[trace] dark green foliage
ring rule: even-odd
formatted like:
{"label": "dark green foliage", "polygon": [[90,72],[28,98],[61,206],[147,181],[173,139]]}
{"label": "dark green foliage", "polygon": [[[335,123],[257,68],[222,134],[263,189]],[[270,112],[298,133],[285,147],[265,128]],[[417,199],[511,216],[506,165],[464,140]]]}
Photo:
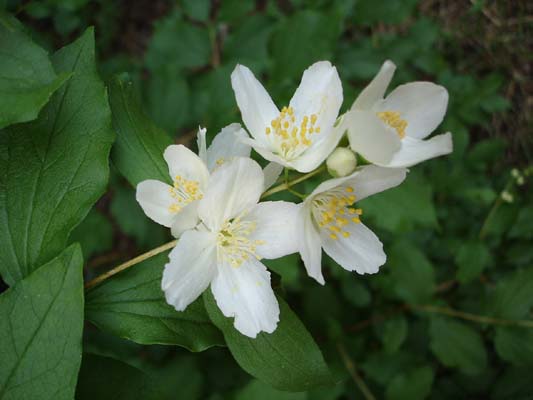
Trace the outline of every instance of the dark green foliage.
{"label": "dark green foliage", "polygon": [[[11,288],[0,295],[0,398],[154,399],[195,398],[326,400],[364,398],[349,369],[353,367],[377,399],[457,398],[526,399],[532,395],[533,327],[513,326],[533,317],[533,201],[530,174],[524,172],[531,158],[527,87],[530,36],[525,7],[516,2],[475,2],[459,7],[451,2],[359,0],[219,1],[198,0],[114,2],[102,0],[0,0],[0,6],[21,20],[22,24],[0,10],[0,274]],[[436,133],[453,132],[454,153],[411,168],[407,180],[399,187],[360,202],[363,222],[381,238],[388,260],[377,275],[361,275],[345,271],[325,256],[323,262],[326,287],[309,280],[297,255],[267,261],[282,308],[281,324],[274,335],[261,334],[255,341],[240,335],[216,308],[209,292],[180,314],[167,305],[160,289],[161,271],[168,257],[166,252],[125,271],[87,292],[82,359],[83,296],[81,270],[89,278],[170,240],[169,232],[145,217],[135,200],[135,185],[146,179],[170,180],[161,152],[176,141],[196,150],[195,135],[198,126],[207,126],[209,139],[228,123],[240,121],[229,78],[236,63],[247,65],[266,86],[279,107],[288,103],[305,67],[326,58],[337,67],[343,82],[345,111],[387,58],[399,67],[390,87],[418,79],[444,84],[450,95],[448,114]],[[296,188],[308,194],[326,174]],[[92,31],[82,34],[91,24],[96,26],[97,76]],[[511,202],[501,200],[503,189],[513,196]],[[344,345],[349,361],[339,355],[340,343]],[[50,57],[55,48],[74,42]],[[443,315],[457,309],[467,314]],[[109,182],[108,159],[113,167]],[[494,320],[477,320],[477,314]]]}

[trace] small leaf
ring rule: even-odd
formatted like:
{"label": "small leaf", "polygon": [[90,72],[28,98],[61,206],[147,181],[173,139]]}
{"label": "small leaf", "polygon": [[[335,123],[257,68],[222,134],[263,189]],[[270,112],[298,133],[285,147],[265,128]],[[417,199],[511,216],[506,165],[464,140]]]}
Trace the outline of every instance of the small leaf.
{"label": "small leaf", "polygon": [[366,217],[372,219],[378,227],[394,232],[401,232],[413,230],[416,226],[433,228],[437,226],[436,212],[433,201],[433,193],[432,188],[427,179],[416,173],[410,173],[408,177],[404,183],[398,187],[385,191],[360,202],[359,205],[364,211]]}
{"label": "small leaf", "polygon": [[431,320],[430,332],[431,340],[430,347],[434,354],[445,366],[458,368],[467,375],[475,375],[484,371],[487,366],[487,353],[481,337],[476,331],[464,323],[453,320],[441,318],[435,318]]}
{"label": "small leaf", "polygon": [[500,281],[494,293],[491,297],[492,302],[491,307],[494,315],[501,318],[518,319],[525,318],[533,305],[533,274],[533,268],[528,268],[514,272]]}
{"label": "small leaf", "polygon": [[161,286],[162,273],[165,262],[168,261],[168,253],[165,252],[134,266],[97,286],[87,293],[86,317],[101,329],[120,337],[128,339],[141,344],[159,344],[183,346],[191,351],[202,351],[210,347],[224,344],[219,331],[210,321],[201,299],[190,304],[185,311],[179,312],[166,303]]}
{"label": "small leaf", "polygon": [[0,169],[4,171],[0,177],[0,186],[4,188],[0,201],[0,271],[8,284],[13,284],[56,255],[64,248],[71,230],[81,222],[95,202],[105,190],[109,174],[108,157],[114,134],[111,125],[111,117],[105,88],[96,72],[93,30],[89,29],[78,40],[58,51],[52,58],[56,71],[74,73],[70,81],[54,94],[51,100],[42,110],[38,119],[29,123],[12,125],[0,133]]}
{"label": "small leaf", "polygon": [[11,124],[31,121],[37,117],[42,107],[47,103],[54,92],[65,83],[71,75],[66,71],[57,76],[46,52],[31,41],[29,37],[24,33],[18,21],[0,11],[0,129]]}
{"label": "small leaf", "polygon": [[432,298],[435,284],[434,270],[433,266],[422,252],[407,241],[401,241],[392,246],[388,252],[388,263],[387,267],[391,270],[391,279],[395,295],[399,298],[410,303],[421,303]]}
{"label": "small leaf", "polygon": [[533,366],[533,330],[531,329],[516,327],[499,327],[496,329],[495,344],[496,350],[501,358],[517,366]]}
{"label": "small leaf", "polygon": [[434,375],[432,368],[426,366],[410,370],[402,373],[394,377],[387,387],[386,392],[386,399],[391,400],[401,400],[405,399],[414,400],[420,399],[421,400],[425,399],[430,395],[432,386],[433,385]]}
{"label": "small leaf", "polygon": [[166,147],[172,143],[171,138],[153,124],[143,112],[131,82],[125,77],[115,77],[110,86],[110,101],[113,118],[113,125],[117,133],[117,139],[113,149],[112,156],[113,162],[123,176],[134,186],[145,179],[154,179],[170,183],[170,178],[167,165],[163,158],[163,153]]}
{"label": "small leaf", "polygon": [[2,338],[0,345],[0,352],[2,363],[0,370],[0,399],[72,399],[81,360],[81,344],[83,324],[83,290],[82,273],[83,259],[78,245],[72,245],[56,258],[44,265],[0,296],[0,334]]}
{"label": "small leaf", "polygon": [[492,258],[488,248],[483,242],[477,241],[471,241],[463,244],[459,249],[457,255],[456,253],[455,261],[458,266],[457,277],[460,283],[467,283],[479,277],[483,271],[491,262]]}
{"label": "small leaf", "polygon": [[385,352],[390,353],[396,352],[401,346],[407,337],[408,329],[408,324],[406,318],[403,316],[398,316],[385,320],[382,324],[376,325],[376,329],[378,336],[382,341]]}
{"label": "small leaf", "polygon": [[223,333],[227,344],[233,356],[242,368],[250,374],[277,389],[287,391],[303,391],[314,387],[332,383],[332,378],[320,350],[309,333],[298,318],[281,297],[277,297],[280,305],[280,321],[275,331],[271,334],[261,333],[254,339],[244,336],[233,327],[233,318],[226,318],[220,311],[210,290],[204,293],[204,302],[210,318]]}

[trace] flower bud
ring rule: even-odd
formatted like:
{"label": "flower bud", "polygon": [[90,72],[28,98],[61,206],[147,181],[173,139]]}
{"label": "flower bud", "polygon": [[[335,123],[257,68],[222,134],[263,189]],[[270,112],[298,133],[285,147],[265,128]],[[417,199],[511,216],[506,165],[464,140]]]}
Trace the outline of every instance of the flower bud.
{"label": "flower bud", "polygon": [[350,174],[354,171],[357,164],[356,156],[354,152],[347,148],[338,147],[334,150],[327,159],[326,163],[328,171],[333,177],[342,177],[346,176]]}

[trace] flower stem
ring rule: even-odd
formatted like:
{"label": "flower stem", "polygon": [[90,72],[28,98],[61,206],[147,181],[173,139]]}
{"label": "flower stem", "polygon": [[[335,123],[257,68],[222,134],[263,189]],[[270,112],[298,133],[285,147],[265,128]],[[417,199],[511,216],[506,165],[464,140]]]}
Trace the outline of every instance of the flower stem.
{"label": "flower stem", "polygon": [[514,178],[510,177],[505,187],[499,194],[483,223],[478,236],[481,241],[485,238],[489,224],[499,208],[503,204],[503,200],[502,193],[508,191],[512,188],[514,182]]}
{"label": "flower stem", "polygon": [[126,262],[121,264],[114,268],[98,276],[85,284],[85,289],[87,290],[99,284],[112,276],[141,262],[146,260],[171,248],[175,246],[178,240],[174,240],[163,245],[153,249],[134,258]]}
{"label": "flower stem", "polygon": [[275,193],[290,189],[291,187],[308,179],[324,171],[326,167],[322,166],[310,172],[290,181],[283,183],[268,190],[261,195],[261,199],[269,196]]}
{"label": "flower stem", "polygon": [[374,396],[366,384],[361,376],[358,372],[354,362],[349,355],[346,350],[344,346],[341,342],[337,342],[337,348],[340,355],[350,375],[361,392],[366,400],[375,400]]}

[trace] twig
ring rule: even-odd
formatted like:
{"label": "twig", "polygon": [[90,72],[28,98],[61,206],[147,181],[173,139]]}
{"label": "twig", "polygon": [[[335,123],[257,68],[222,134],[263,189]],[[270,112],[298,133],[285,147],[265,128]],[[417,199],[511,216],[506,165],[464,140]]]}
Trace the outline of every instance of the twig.
{"label": "twig", "polygon": [[354,362],[350,357],[346,350],[344,346],[341,342],[337,342],[337,348],[347,370],[355,383],[363,395],[366,400],[375,400],[374,396],[366,384],[361,376],[358,372]]}
{"label": "twig", "polygon": [[261,195],[261,199],[262,199],[271,195],[290,188],[295,185],[304,181],[324,171],[326,167],[322,166],[314,170],[291,181],[276,186],[269,190],[265,192]]}
{"label": "twig", "polygon": [[134,258],[126,262],[121,264],[105,273],[98,276],[85,284],[85,289],[87,290],[99,284],[107,279],[112,276],[124,270],[145,260],[150,258],[171,248],[175,246],[178,240],[174,240],[163,245],[153,249]]}

